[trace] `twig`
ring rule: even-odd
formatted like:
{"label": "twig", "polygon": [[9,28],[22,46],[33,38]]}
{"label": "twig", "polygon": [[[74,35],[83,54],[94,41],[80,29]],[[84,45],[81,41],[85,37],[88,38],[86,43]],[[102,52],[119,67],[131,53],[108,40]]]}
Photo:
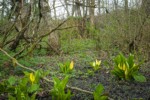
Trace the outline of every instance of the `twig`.
{"label": "twig", "polygon": [[[1,51],[12,60],[15,60],[16,65],[17,65],[25,69],[29,70],[33,72],[35,72],[35,70],[31,68],[29,68],[21,64],[14,58],[10,55],[4,50],[1,48],[0,47],[0,51]],[[74,90],[75,90],[86,93],[91,94],[93,94],[93,92],[81,89],[82,88],[72,87],[67,85],[67,88]],[[51,83],[55,83],[53,81],[48,79],[49,78],[43,77],[44,80]]]}
{"label": "twig", "polygon": [[16,59],[9,55],[6,51],[1,48],[0,47],[0,51],[1,51],[6,55],[12,60],[15,60],[15,63],[19,66],[25,69],[35,72],[35,70],[24,66],[17,61]]}
{"label": "twig", "polygon": [[68,29],[76,27],[80,27],[78,26],[71,26],[69,27],[59,28],[56,30],[61,30]]}
{"label": "twig", "polygon": [[53,32],[55,31],[60,27],[66,22],[69,20],[67,19],[62,22],[56,27],[49,32],[40,36],[39,35],[39,39],[41,39],[49,35]]}

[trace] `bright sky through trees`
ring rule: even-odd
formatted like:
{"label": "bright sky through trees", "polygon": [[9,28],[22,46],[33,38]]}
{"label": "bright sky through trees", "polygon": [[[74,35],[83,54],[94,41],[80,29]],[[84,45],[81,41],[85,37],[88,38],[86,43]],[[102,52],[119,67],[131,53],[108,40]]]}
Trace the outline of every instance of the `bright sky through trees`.
{"label": "bright sky through trees", "polygon": [[[64,2],[64,0],[55,0],[55,8],[57,16],[61,17],[65,17],[67,14],[66,9],[65,11],[66,7],[65,9],[66,6]],[[114,9],[114,0],[101,0],[102,4],[101,2],[102,8],[101,9],[101,13],[105,13],[107,7],[108,12],[109,11],[115,10]],[[128,0],[128,6],[134,8],[138,6],[136,5],[140,6],[138,5],[142,3],[138,3],[142,1],[140,0]],[[124,1],[126,0],[118,0],[118,3],[119,7],[117,8],[121,9],[124,8]],[[52,17],[54,15],[53,4],[53,0],[49,0],[49,4],[52,10],[51,11]],[[72,8],[71,8],[73,4],[73,0],[68,0],[68,2],[67,2],[70,6],[68,7],[70,7],[69,11],[71,12]],[[98,14],[98,10],[99,9],[95,8],[95,14]],[[95,1],[96,6],[98,2],[99,1],[95,0]],[[81,11],[82,13],[82,10]]]}

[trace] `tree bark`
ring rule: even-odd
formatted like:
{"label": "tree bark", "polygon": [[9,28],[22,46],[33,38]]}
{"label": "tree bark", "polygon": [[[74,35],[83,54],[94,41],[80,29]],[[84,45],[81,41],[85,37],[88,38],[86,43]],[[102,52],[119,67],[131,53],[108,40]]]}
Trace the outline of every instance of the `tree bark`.
{"label": "tree bark", "polygon": [[76,16],[81,17],[81,12],[80,5],[80,1],[79,0],[75,0],[75,4]]}
{"label": "tree bark", "polygon": [[18,35],[17,35],[15,40],[10,47],[10,50],[15,51],[17,47],[18,46],[21,39],[23,39],[24,35],[24,34],[26,31],[28,27],[28,25],[27,25],[29,21],[30,15],[31,11],[30,13],[31,9],[31,8],[30,4],[28,8],[28,6],[24,6],[23,1],[22,0],[20,1],[19,2],[18,6],[15,11],[16,15],[15,14],[16,20],[16,28],[18,32]]}
{"label": "tree bark", "polygon": [[56,1],[54,0],[53,1],[53,6],[54,12],[54,16],[55,20],[57,16],[56,14],[56,10],[55,5]]}
{"label": "tree bark", "polygon": [[100,15],[101,13],[101,0],[98,0],[98,11]]}
{"label": "tree bark", "polygon": [[125,0],[125,13],[128,13],[128,0]]}
{"label": "tree bark", "polygon": [[144,26],[146,22],[149,17],[150,13],[150,0],[142,0],[141,11],[143,13],[142,16],[142,21],[140,25],[138,33],[134,38],[129,45],[129,52],[133,52],[134,50],[138,50],[138,46],[141,42],[144,34],[143,34],[142,30],[143,31]]}
{"label": "tree bark", "polygon": [[95,26],[94,21],[94,15],[95,15],[94,11],[95,9],[94,8],[95,4],[95,0],[90,0],[90,8],[89,12],[90,16],[90,20],[91,26],[95,27],[93,26]]}

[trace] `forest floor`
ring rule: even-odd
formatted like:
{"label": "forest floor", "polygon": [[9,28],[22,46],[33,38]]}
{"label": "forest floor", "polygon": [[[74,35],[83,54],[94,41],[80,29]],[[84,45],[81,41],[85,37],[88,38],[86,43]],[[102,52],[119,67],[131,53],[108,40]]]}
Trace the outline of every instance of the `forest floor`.
{"label": "forest floor", "polygon": [[[19,62],[24,65],[28,67],[32,68],[36,70],[37,69],[49,70],[50,72],[49,76],[47,76],[51,81],[54,76],[55,76],[61,79],[64,77],[64,74],[60,72],[60,69],[58,64],[61,63],[68,61],[74,61],[74,69],[72,73],[69,75],[71,76],[68,83],[69,86],[80,88],[86,90],[93,92],[98,84],[102,84],[105,88],[104,95],[108,95],[110,100],[139,100],[150,100],[150,61],[147,61],[142,64],[140,68],[140,72],[146,77],[147,81],[148,82],[142,83],[141,83],[133,81],[128,82],[123,80],[117,80],[111,73],[112,68],[113,70],[113,60],[119,53],[120,52],[109,50],[105,51],[99,50],[95,50],[89,46],[88,48],[82,50],[81,47],[77,47],[75,44],[76,49],[73,51],[77,51],[75,52],[64,53],[61,55],[57,55],[53,54],[51,55],[35,53],[37,54],[32,57],[29,57],[24,59],[20,59]],[[5,78],[10,75],[16,74],[20,75],[20,72],[25,70],[24,69],[20,69],[16,67],[14,71],[11,67],[12,71],[6,67],[11,66],[13,66],[8,63],[8,58],[6,59],[5,55],[1,54],[0,65],[0,66],[4,66],[0,68],[1,78]],[[71,100],[93,100],[93,96],[90,94],[84,93],[80,91],[75,90],[71,90],[72,94],[74,94],[74,95]],[[94,72],[92,72],[93,68],[89,64],[97,59],[102,61],[101,66],[101,67],[98,71]],[[48,94],[44,94],[40,96],[39,95],[38,100],[51,100],[51,98]],[[42,84],[43,90],[48,91],[53,87],[49,84],[45,84],[45,82]],[[138,57],[142,59],[140,56]]]}
{"label": "forest floor", "polygon": [[[142,65],[140,71],[147,79],[147,82],[143,83],[136,82],[132,81],[133,82],[129,82],[122,80],[116,80],[112,74],[111,75],[111,71],[113,67],[113,63],[112,61],[113,57],[111,58],[107,57],[109,56],[101,53],[105,53],[103,52],[99,52],[87,51],[83,53],[70,54],[69,55],[53,56],[41,57],[37,58],[40,59],[44,61],[43,63],[39,64],[40,68],[42,65],[45,70],[50,70],[51,75],[48,77],[56,76],[60,78],[64,77],[62,73],[60,73],[58,65],[59,62],[63,62],[69,60],[73,60],[75,64],[73,74],[72,72],[71,77],[68,84],[70,86],[77,87],[86,90],[90,91],[94,91],[96,86],[100,83],[105,87],[104,95],[108,95],[112,100],[124,100],[139,99],[146,100],[150,100],[150,62],[147,62]],[[75,95],[72,98],[72,100],[93,100],[93,96],[79,91],[73,91],[71,92]],[[94,59],[102,60],[102,62],[101,69],[96,72],[93,73],[91,72],[92,68],[89,63],[92,61],[96,60]],[[40,100],[46,100],[47,96],[45,99],[44,98],[38,99]]]}

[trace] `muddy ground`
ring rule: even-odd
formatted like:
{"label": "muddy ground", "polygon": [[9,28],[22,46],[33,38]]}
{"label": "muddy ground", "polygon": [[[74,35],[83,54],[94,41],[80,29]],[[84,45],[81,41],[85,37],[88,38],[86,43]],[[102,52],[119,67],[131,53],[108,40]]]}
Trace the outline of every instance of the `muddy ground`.
{"label": "muddy ground", "polygon": [[[107,66],[108,64],[113,66],[112,61],[111,61],[107,59],[107,64],[102,63],[101,68],[101,69],[94,73],[88,73],[88,70],[92,70],[92,69],[87,62],[87,59],[82,60],[80,57],[80,59],[76,59],[79,57],[75,56],[77,57],[71,57],[69,58],[75,60],[76,63],[74,69],[75,67],[75,69],[69,81],[68,85],[71,86],[80,88],[86,90],[90,91],[94,91],[97,85],[102,83],[105,89],[104,94],[105,95],[109,96],[109,99],[112,100],[129,100],[138,99],[146,100],[150,100],[150,62],[145,62],[142,66],[140,70],[141,73],[147,78],[147,82],[143,83],[141,83],[133,81],[128,82],[123,80],[117,80],[111,73],[112,67],[109,67]],[[93,96],[89,94],[74,90],[71,90],[74,95],[72,98],[72,100],[93,100]],[[53,70],[53,74],[60,77],[61,78],[62,76],[63,75],[58,72],[59,68],[57,67],[47,67],[52,70]],[[52,57],[51,60],[52,62],[49,63],[50,65],[54,66],[57,61],[58,60],[54,60],[52,61]],[[105,58],[101,61],[105,62]],[[65,58],[63,58],[63,61],[65,61]],[[89,61],[91,60],[93,59],[89,59]],[[61,58],[58,59],[61,60]],[[43,99],[38,99],[41,100]],[[44,99],[46,100],[46,98]]]}

